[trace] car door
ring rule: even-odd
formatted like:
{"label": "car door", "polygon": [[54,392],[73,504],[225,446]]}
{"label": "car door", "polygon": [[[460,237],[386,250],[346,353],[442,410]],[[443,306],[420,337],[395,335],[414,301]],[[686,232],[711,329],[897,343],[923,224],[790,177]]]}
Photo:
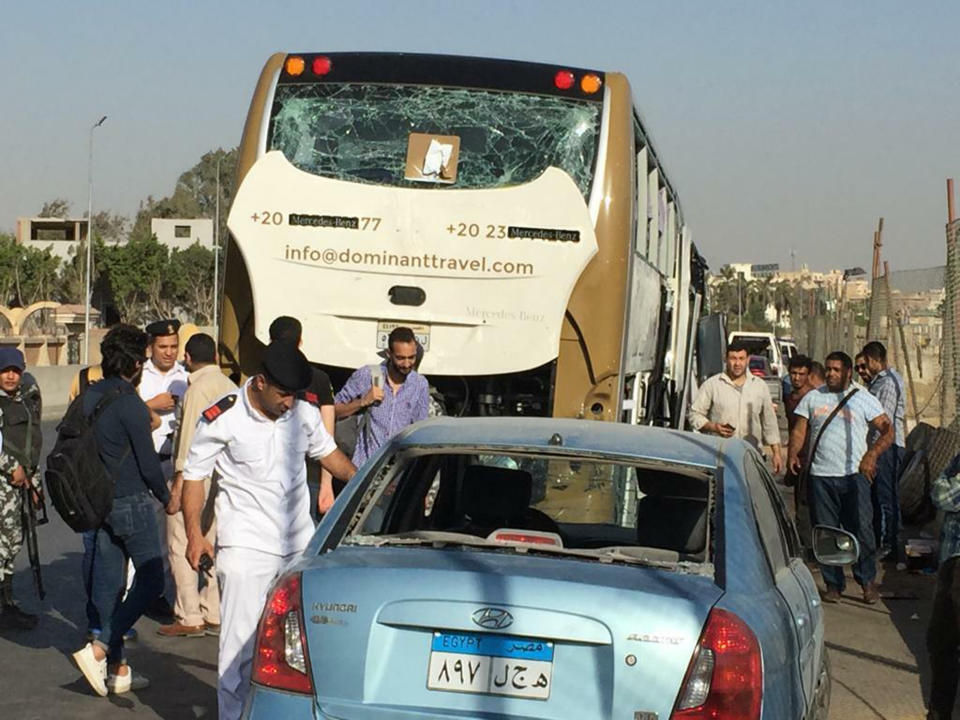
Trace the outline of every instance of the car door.
{"label": "car door", "polygon": [[805,600],[809,618],[804,633],[806,645],[804,658],[803,675],[805,694],[809,703],[813,697],[822,661],[824,642],[824,623],[822,603],[816,583],[804,560],[802,543],[782,497],[774,481],[765,468],[761,466],[760,470],[777,515],[786,546],[790,568],[796,578]]}
{"label": "car door", "polygon": [[789,539],[789,526],[784,526],[783,504],[773,482],[758,456],[750,452],[745,458],[744,470],[761,539],[773,573],[777,589],[789,609],[799,652],[798,663],[804,698],[808,705],[813,695],[822,638],[817,636],[818,627],[822,630],[822,622],[817,622],[808,595],[808,589],[804,587],[793,564],[801,560],[791,555],[792,547]]}

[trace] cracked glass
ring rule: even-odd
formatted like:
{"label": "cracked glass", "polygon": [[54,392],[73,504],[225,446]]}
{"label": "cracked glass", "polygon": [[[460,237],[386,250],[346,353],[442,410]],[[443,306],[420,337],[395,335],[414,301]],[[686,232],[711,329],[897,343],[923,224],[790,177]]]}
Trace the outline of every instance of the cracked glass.
{"label": "cracked glass", "polygon": [[426,185],[404,179],[409,134],[413,132],[459,136],[460,146],[456,183],[450,187],[429,184],[425,187],[488,188],[515,185],[531,181],[551,166],[561,168],[573,179],[586,199],[590,190],[600,127],[602,104],[597,102],[522,93],[444,87],[325,83],[277,85],[272,113],[268,150],[279,149],[296,168],[318,175],[349,181],[422,188]]}

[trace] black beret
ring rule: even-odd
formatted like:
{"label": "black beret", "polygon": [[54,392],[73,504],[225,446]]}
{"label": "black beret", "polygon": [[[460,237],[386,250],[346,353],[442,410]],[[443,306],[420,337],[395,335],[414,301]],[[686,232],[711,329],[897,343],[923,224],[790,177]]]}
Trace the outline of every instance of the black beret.
{"label": "black beret", "polygon": [[312,369],[308,361],[301,351],[293,343],[278,341],[268,344],[263,356],[263,371],[266,377],[274,384],[288,391],[298,392],[305,389],[310,385],[312,378]]}
{"label": "black beret", "polygon": [[179,320],[173,319],[159,320],[146,325],[145,332],[152,337],[168,336],[177,334],[181,324]]}

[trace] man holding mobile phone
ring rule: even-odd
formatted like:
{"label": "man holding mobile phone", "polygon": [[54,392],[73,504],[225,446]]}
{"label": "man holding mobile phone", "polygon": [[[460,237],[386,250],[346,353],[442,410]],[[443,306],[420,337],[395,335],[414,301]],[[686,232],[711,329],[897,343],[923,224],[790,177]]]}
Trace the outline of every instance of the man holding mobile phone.
{"label": "man holding mobile phone", "polygon": [[336,395],[335,413],[338,419],[348,417],[360,412],[368,413],[362,428],[358,433],[356,446],[352,459],[354,465],[358,467],[391,437],[408,425],[427,418],[430,399],[428,382],[414,369],[417,363],[418,345],[412,330],[406,327],[397,327],[390,334],[388,340],[387,359],[378,366],[363,366],[355,371]]}
{"label": "man holding mobile phone", "polygon": [[783,468],[779,429],[769,390],[764,380],[748,372],[749,353],[746,345],[740,342],[733,342],[727,348],[724,371],[708,379],[700,388],[690,410],[690,424],[694,430],[717,435],[724,438],[737,437],[745,440],[762,453],[765,445],[769,447],[772,471],[777,475]]}
{"label": "man holding mobile phone", "polygon": [[[165,319],[148,324],[145,329],[149,339],[148,351],[150,356],[143,366],[138,392],[149,409],[160,418],[160,424],[152,432],[153,444],[160,460],[164,475],[169,484],[173,477],[173,438],[176,431],[177,403],[187,390],[189,372],[178,362],[180,321],[173,319]],[[164,553],[164,591],[162,595],[167,604],[160,602],[158,609],[171,614],[176,592],[167,556]],[[161,507],[157,513],[157,522],[160,535],[161,546],[166,547],[166,515]]]}

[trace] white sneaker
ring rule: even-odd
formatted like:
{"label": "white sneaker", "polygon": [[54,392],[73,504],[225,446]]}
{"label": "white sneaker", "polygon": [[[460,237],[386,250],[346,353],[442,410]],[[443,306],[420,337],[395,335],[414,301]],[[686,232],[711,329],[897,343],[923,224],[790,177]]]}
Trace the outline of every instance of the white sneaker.
{"label": "white sneaker", "polygon": [[150,685],[150,681],[144,675],[134,673],[132,669],[128,665],[128,671],[125,675],[109,674],[106,680],[106,687],[111,693],[120,694],[132,691],[144,689]]}
{"label": "white sneaker", "polygon": [[107,666],[106,658],[98,661],[94,654],[92,643],[88,643],[81,649],[72,654],[73,659],[94,691],[101,697],[105,697],[108,691],[106,686]]}

